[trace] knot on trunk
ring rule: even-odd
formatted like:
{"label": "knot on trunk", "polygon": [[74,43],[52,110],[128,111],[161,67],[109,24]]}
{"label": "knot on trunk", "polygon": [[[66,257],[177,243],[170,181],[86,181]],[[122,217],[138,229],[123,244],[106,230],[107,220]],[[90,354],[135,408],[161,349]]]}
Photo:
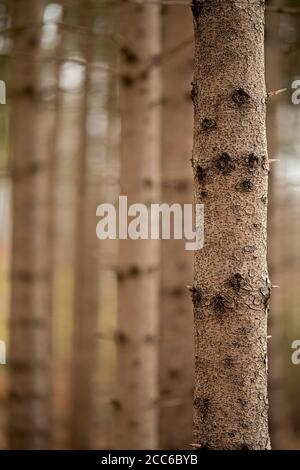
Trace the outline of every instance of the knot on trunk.
{"label": "knot on trunk", "polygon": [[210,131],[216,128],[216,124],[217,125],[215,120],[210,118],[204,118],[201,123],[201,127],[203,131]]}
{"label": "knot on trunk", "polygon": [[232,99],[235,103],[239,105],[243,105],[247,103],[250,99],[250,95],[242,88],[238,88],[240,89],[235,90],[232,95]]}
{"label": "knot on trunk", "polygon": [[235,165],[232,159],[228,153],[222,153],[218,159],[217,158],[216,165],[217,169],[224,174],[229,174],[235,167]]}

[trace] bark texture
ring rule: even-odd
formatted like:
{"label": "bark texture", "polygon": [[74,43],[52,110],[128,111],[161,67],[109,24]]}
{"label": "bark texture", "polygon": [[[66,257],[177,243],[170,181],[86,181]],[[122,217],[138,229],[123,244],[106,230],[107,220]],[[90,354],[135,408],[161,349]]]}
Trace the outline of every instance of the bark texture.
{"label": "bark texture", "polygon": [[12,92],[13,102],[11,119],[13,192],[12,197],[13,226],[12,243],[12,284],[10,329],[11,333],[10,348],[9,444],[11,449],[38,449],[49,448],[50,415],[49,394],[51,308],[49,230],[48,210],[49,202],[48,153],[46,147],[48,141],[44,133],[44,123],[41,117],[42,103],[39,91],[39,72],[37,56],[40,52],[40,28],[23,28],[30,24],[39,24],[42,18],[43,2],[39,0],[33,0],[28,9],[28,1],[20,0],[13,5],[13,28],[18,31],[14,37],[14,45],[15,57],[12,61]]}
{"label": "bark texture", "polygon": [[[118,397],[114,404],[117,418],[116,427],[117,434],[115,444],[117,448],[132,449],[155,448],[157,444],[158,419],[157,414],[158,384],[158,367],[157,354],[158,340],[159,266],[159,240],[120,240],[119,276],[119,331],[117,336],[118,356]],[[123,8],[121,22],[123,43],[122,48],[121,97],[121,116],[122,120],[121,143],[121,194],[128,196],[128,204],[137,203],[151,204],[158,201],[160,181],[159,174],[160,130],[160,70],[154,66],[153,61],[160,49],[160,13],[158,5],[134,5],[126,4]]]}
{"label": "bark texture", "polygon": [[266,257],[266,237],[268,165],[265,122],[266,110],[266,96],[264,70],[264,2],[257,0],[202,0],[192,2],[195,34],[195,71],[193,91],[195,113],[193,162],[196,202],[205,204],[205,235],[204,248],[195,255],[195,278],[192,294],[194,305],[196,354],[195,361],[196,372],[194,403],[194,421],[195,443],[205,449],[268,449],[270,445],[268,431],[267,370],[267,313],[271,288],[268,275]]}
{"label": "bark texture", "polygon": [[[161,276],[160,361],[160,447],[168,449],[181,449],[192,442],[193,347],[193,320],[191,299],[185,286],[192,284],[193,272],[193,253],[185,250],[184,240],[167,240],[162,242]],[[193,25],[190,12],[187,7],[171,6],[166,5],[162,10],[163,38],[163,52],[162,75],[163,82],[162,139],[162,201],[171,205],[174,203],[191,204],[193,200],[193,181],[191,168],[189,162],[192,149],[192,123],[193,117],[190,93],[190,84],[192,80],[192,60],[193,52],[188,40],[193,34]],[[168,51],[177,49],[181,43],[186,46],[168,58]]]}

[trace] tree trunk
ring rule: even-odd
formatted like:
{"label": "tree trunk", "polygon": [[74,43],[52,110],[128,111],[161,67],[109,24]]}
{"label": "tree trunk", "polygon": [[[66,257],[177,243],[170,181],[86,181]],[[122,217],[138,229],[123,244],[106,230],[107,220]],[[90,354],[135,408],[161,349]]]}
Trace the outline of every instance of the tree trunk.
{"label": "tree trunk", "polygon": [[[61,25],[57,27],[57,42],[53,52],[55,60],[54,65],[55,89],[52,112],[52,133],[49,145],[51,155],[51,159],[49,168],[50,188],[49,213],[50,225],[51,280],[51,285],[53,301],[52,316],[53,333],[54,340],[52,350],[52,359],[53,363],[52,372],[52,379],[53,385],[52,392],[53,414],[52,412],[53,446],[56,449],[61,447],[63,439],[62,434],[66,437],[65,420],[61,419],[61,410],[56,405],[60,398],[60,395],[67,396],[66,384],[69,384],[69,369],[66,365],[66,354],[62,355],[57,353],[62,343],[58,331],[63,330],[63,343],[65,351],[70,336],[65,328],[60,328],[60,322],[71,324],[70,317],[66,308],[65,302],[58,301],[59,296],[58,294],[59,290],[63,291],[65,296],[66,289],[62,282],[58,282],[59,262],[61,263],[66,254],[66,250],[61,248],[60,237],[67,238],[68,247],[73,246],[70,241],[70,237],[65,237],[64,230],[58,219],[63,198],[62,193],[59,189],[59,185],[61,174],[61,166],[63,158],[59,148],[61,137],[65,130],[63,117],[64,111],[64,95],[60,85],[60,79],[66,40],[66,36]],[[66,19],[65,4],[65,0],[60,0],[60,5],[62,9],[62,16],[60,20],[63,25]],[[67,221],[69,226],[72,225],[69,217]],[[60,377],[64,377],[63,382]],[[60,305],[61,309],[57,307]]]}
{"label": "tree trunk", "polygon": [[[101,245],[101,301],[102,305],[100,323],[100,362],[99,366],[101,371],[100,396],[101,418],[99,434],[101,438],[100,448],[105,449],[114,447],[115,432],[114,427],[114,415],[112,397],[115,393],[116,381],[116,342],[111,340],[117,328],[118,314],[117,310],[118,284],[117,268],[118,264],[118,240],[105,240]],[[115,72],[119,61],[119,47],[117,43],[111,43],[108,56],[105,50],[105,60],[108,66],[107,89],[105,108],[108,122],[104,140],[104,150],[105,160],[102,171],[102,196],[101,201],[112,204],[116,207],[120,191],[120,127],[119,102],[119,75]],[[120,12],[115,7],[115,3],[105,7],[105,19],[111,26],[111,32],[114,38],[117,31],[117,16]]]}
{"label": "tree trunk", "polygon": [[[114,402],[117,420],[116,427],[116,447],[124,449],[140,449],[157,447],[158,421],[157,410],[158,388],[158,365],[157,350],[159,286],[159,240],[120,240],[119,277],[119,331],[117,336],[118,358],[118,399]],[[160,140],[160,76],[159,71],[152,62],[160,50],[160,13],[158,5],[135,5],[125,4],[122,13],[123,40],[122,55],[121,100],[122,132],[121,137],[121,194],[128,197],[128,205],[135,203],[151,204],[158,201],[160,182],[159,168]]]}
{"label": "tree trunk", "polygon": [[51,259],[49,245],[49,227],[48,212],[49,202],[48,151],[41,146],[47,142],[40,121],[42,103],[39,94],[39,63],[37,57],[40,52],[40,28],[21,29],[29,25],[40,23],[42,19],[43,4],[42,0],[33,0],[28,9],[28,2],[24,0],[14,1],[13,20],[13,28],[19,30],[14,37],[14,58],[12,62],[12,94],[14,101],[11,118],[13,183],[12,208],[13,214],[11,319],[10,324],[11,337],[10,344],[10,417],[9,427],[10,449],[40,449],[49,447],[50,415],[49,396],[50,388],[49,379],[50,365],[51,293],[50,271]]}
{"label": "tree trunk", "polygon": [[95,220],[96,208],[99,202],[96,195],[98,193],[100,184],[96,179],[98,175],[93,173],[89,156],[89,143],[87,131],[87,121],[89,113],[89,95],[91,87],[91,65],[93,45],[92,40],[92,34],[93,20],[95,15],[94,2],[90,0],[82,5],[81,25],[86,28],[87,33],[83,38],[82,54],[86,62],[85,79],[82,94],[82,100],[80,108],[80,129],[81,133],[79,151],[77,197],[75,293],[73,348],[73,376],[72,389],[73,393],[72,426],[72,448],[83,449],[92,449],[95,436],[95,429],[97,414],[96,402],[97,364],[97,351],[98,345],[97,336],[100,290],[97,249],[99,248],[99,241],[95,234]]}
{"label": "tree trunk", "polygon": [[[162,241],[161,282],[160,366],[160,447],[168,449],[180,449],[192,442],[193,345],[193,320],[191,299],[185,286],[190,284],[193,277],[193,268],[192,253],[185,250],[184,241],[179,240]],[[192,172],[189,164],[192,148],[192,104],[190,94],[190,84],[192,80],[192,50],[188,42],[193,33],[192,21],[189,9],[185,6],[166,6],[163,10],[163,54],[165,58],[162,69],[163,84],[162,145],[163,165],[162,198],[164,203],[192,204],[193,199],[193,189]],[[167,52],[186,42],[185,47],[169,58]]]}
{"label": "tree trunk", "polygon": [[268,449],[270,445],[268,431],[267,370],[267,314],[271,288],[267,271],[266,242],[268,164],[265,123],[266,111],[266,96],[264,70],[264,3],[258,0],[232,0],[228,2],[217,0],[192,1],[195,35],[195,71],[193,91],[195,112],[193,161],[196,202],[205,204],[205,235],[204,248],[195,255],[195,283],[192,291],[195,321],[195,365],[194,428],[196,444],[207,449]]}
{"label": "tree trunk", "polygon": [[[283,357],[284,347],[283,343],[282,318],[280,318],[282,299],[282,289],[276,289],[272,295],[271,310],[272,314],[268,322],[269,370],[268,378],[269,392],[269,423],[272,448],[276,450],[285,448],[290,436],[289,413],[287,401],[284,395],[284,387],[285,383]],[[282,221],[282,215],[280,215],[277,191],[278,187],[276,179],[280,163],[272,163],[269,178],[268,234],[268,257],[269,273],[271,281],[275,285],[279,284],[279,275],[284,272],[280,260],[282,247],[278,235]],[[281,15],[270,12],[266,16],[266,26],[265,30],[266,40],[266,83],[268,92],[283,88],[284,84],[281,72],[280,61],[280,29]],[[267,130],[268,152],[270,160],[278,158],[278,138],[280,134],[277,124],[278,118],[278,109],[284,94],[269,99],[267,113]],[[280,0],[268,0],[267,5],[282,7],[284,2]],[[286,230],[286,224],[283,229]]]}

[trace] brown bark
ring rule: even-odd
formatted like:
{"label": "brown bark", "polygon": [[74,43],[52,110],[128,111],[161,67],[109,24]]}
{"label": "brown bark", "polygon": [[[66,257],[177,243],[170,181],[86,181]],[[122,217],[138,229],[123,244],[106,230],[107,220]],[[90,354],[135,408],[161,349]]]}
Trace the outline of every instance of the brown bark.
{"label": "brown bark", "polygon": [[[193,277],[193,269],[192,252],[185,250],[184,240],[167,240],[162,242],[161,278],[160,359],[160,447],[170,449],[181,449],[192,442],[192,401],[193,379],[193,320],[191,299],[185,286],[190,285]],[[188,43],[184,48],[162,62],[163,91],[162,134],[162,198],[164,203],[192,204],[193,185],[191,168],[189,163],[192,149],[192,103],[190,95],[190,84],[192,80],[192,49]],[[163,26],[163,54],[180,44],[193,35],[193,26],[190,12],[187,7],[167,6],[163,10],[162,20]]]}
{"label": "brown bark", "polygon": [[[116,420],[116,447],[123,449],[157,448],[157,434],[158,421],[157,410],[158,388],[158,366],[157,349],[159,286],[159,240],[120,240],[119,277],[119,331],[117,336],[118,358],[118,397],[115,402]],[[149,204],[158,201],[160,184],[159,171],[160,129],[160,76],[158,68],[150,67],[146,73],[142,73],[160,51],[160,18],[158,5],[133,5],[127,4],[123,7],[121,20],[123,43],[122,52],[121,93],[121,115],[122,121],[121,144],[121,194],[128,196],[128,206],[135,202]]]}
{"label": "brown bark", "polygon": [[266,258],[266,235],[268,164],[265,123],[266,111],[266,96],[264,70],[264,4],[258,0],[233,0],[225,2],[220,0],[199,0],[192,3],[195,33],[195,70],[193,94],[195,110],[193,164],[195,180],[195,200],[205,205],[205,238],[203,250],[196,252],[194,288],[192,292],[195,320],[196,365],[194,407],[194,421],[195,443],[206,449],[266,449],[270,447],[268,432],[267,367],[267,317],[270,288]]}
{"label": "brown bark", "polygon": [[[49,225],[48,214],[49,200],[48,153],[46,147],[48,140],[43,131],[47,129],[43,120],[41,97],[39,93],[39,70],[36,58],[40,50],[40,29],[29,28],[15,34],[13,48],[16,53],[12,63],[12,92],[13,102],[11,120],[13,192],[12,197],[13,226],[12,245],[12,267],[11,278],[12,284],[10,330],[10,370],[9,429],[10,449],[34,449],[49,448],[50,416],[49,396],[50,388],[50,335],[51,293],[50,270],[51,260],[49,246]],[[33,0],[28,9],[28,2],[24,0],[14,2],[13,17],[13,29],[21,28],[29,24],[39,23],[42,17],[43,1]],[[33,59],[28,62],[28,54]]]}

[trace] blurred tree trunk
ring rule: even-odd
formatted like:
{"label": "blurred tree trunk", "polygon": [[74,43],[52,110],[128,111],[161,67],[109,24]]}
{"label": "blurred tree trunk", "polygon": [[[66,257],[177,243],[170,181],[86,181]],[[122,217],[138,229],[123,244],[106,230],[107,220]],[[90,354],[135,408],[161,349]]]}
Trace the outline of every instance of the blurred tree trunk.
{"label": "blurred tree trunk", "polygon": [[91,63],[93,56],[93,42],[92,33],[95,15],[95,2],[91,0],[79,5],[81,13],[81,25],[87,30],[82,38],[82,55],[86,62],[84,83],[80,108],[80,136],[78,169],[76,239],[75,303],[74,308],[73,364],[73,373],[72,390],[73,394],[72,409],[72,448],[83,449],[93,449],[93,439],[96,439],[95,430],[97,415],[96,399],[97,367],[97,333],[99,310],[100,289],[97,251],[100,243],[95,234],[95,220],[96,208],[99,202],[97,197],[101,180],[95,181],[90,160],[89,147],[89,138],[87,132],[89,109],[89,96],[91,89]]}
{"label": "blurred tree trunk", "polygon": [[[282,301],[282,289],[275,289],[271,304],[271,313],[268,326],[269,337],[269,374],[268,378],[270,407],[269,412],[271,442],[273,450],[286,448],[289,430],[288,415],[288,409],[284,394],[283,345],[282,319],[280,317]],[[268,233],[268,261],[270,278],[273,284],[278,284],[280,272],[283,272],[280,260],[282,248],[279,243],[278,230],[282,224],[282,220],[278,215],[278,197],[276,193],[276,173],[279,163],[272,163],[269,179]],[[281,15],[270,12],[266,16],[266,75],[267,91],[277,90],[284,87],[280,66],[280,27]],[[277,111],[280,104],[282,95],[269,99],[267,109],[267,135],[269,159],[277,158],[278,144]],[[285,3],[281,0],[269,0],[266,5],[281,7]]]}
{"label": "blurred tree trunk", "polygon": [[[52,151],[51,172],[51,202],[50,209],[52,224],[51,230],[52,245],[51,249],[52,255],[53,325],[53,333],[55,340],[53,344],[53,393],[53,401],[55,405],[53,412],[53,435],[55,448],[65,448],[70,446],[70,425],[64,417],[70,413],[71,404],[70,395],[72,368],[72,345],[74,298],[75,273],[73,269],[76,256],[75,250],[76,226],[76,170],[78,150],[80,146],[80,131],[78,131],[78,119],[81,125],[81,117],[79,112],[71,112],[71,108],[80,109],[82,97],[81,93],[68,93],[66,82],[64,78],[64,70],[70,56],[78,51],[78,44],[82,36],[70,34],[66,25],[74,25],[75,20],[78,16],[78,11],[74,4],[66,0],[60,0],[59,4],[62,9],[55,51],[55,94],[53,107],[54,123],[51,146]],[[64,397],[68,397],[67,403]]]}
{"label": "blurred tree trunk", "polygon": [[[117,329],[117,320],[118,278],[117,274],[118,258],[118,240],[105,240],[101,245],[101,301],[102,305],[100,323],[100,362],[99,366],[101,371],[100,395],[101,418],[99,436],[101,436],[101,449],[114,448],[114,440],[115,436],[113,403],[111,397],[115,394],[116,380],[116,342],[110,340]],[[110,43],[109,54],[107,58],[108,72],[107,82],[108,86],[105,106],[108,123],[105,138],[105,163],[102,173],[102,202],[112,204],[117,208],[120,191],[120,137],[119,92],[119,76],[116,72],[119,61],[119,47],[117,43]],[[115,4],[111,4],[109,9],[106,5],[105,14],[106,20],[111,26],[111,35],[115,38],[117,31],[117,16],[120,12],[115,8]]]}
{"label": "blurred tree trunk", "polygon": [[[129,240],[121,239],[120,244],[119,275],[119,332],[117,336],[118,358],[118,399],[114,402],[116,414],[116,447],[123,449],[157,448],[158,428],[157,400],[158,396],[158,314],[159,292],[159,240]],[[122,121],[121,142],[121,194],[128,197],[128,206],[134,203],[150,204],[158,201],[160,190],[160,72],[152,62],[160,50],[160,10],[158,5],[133,5],[127,4],[123,6],[121,19],[122,35],[121,114]]]}
{"label": "blurred tree trunk", "polygon": [[10,378],[9,427],[10,449],[34,449],[49,448],[50,429],[49,382],[50,366],[51,292],[50,271],[51,259],[49,245],[49,189],[48,160],[49,152],[45,151],[44,131],[40,120],[42,103],[39,91],[40,27],[25,28],[29,25],[40,24],[42,20],[43,4],[42,0],[32,0],[28,9],[28,1],[20,0],[13,3],[13,29],[17,30],[14,37],[12,67],[12,95],[14,100],[11,119],[13,192],[12,199],[13,222],[12,247],[12,271],[11,276],[12,286],[11,301]]}
{"label": "blurred tree trunk", "polygon": [[[162,259],[160,346],[160,447],[168,449],[180,449],[192,442],[192,401],[193,379],[193,324],[192,303],[185,285],[191,284],[193,273],[193,261],[191,252],[185,250],[184,240],[167,240],[162,242]],[[190,94],[190,84],[192,80],[192,42],[171,57],[166,57],[162,67],[163,87],[162,141],[163,169],[162,194],[164,203],[171,204],[175,203],[185,204],[193,202],[192,173],[189,161],[192,149],[192,104]],[[188,7],[170,6],[166,5],[163,9],[163,40],[164,54],[192,36],[193,32],[192,18]]]}
{"label": "blurred tree trunk", "polygon": [[195,70],[193,91],[195,116],[193,161],[196,203],[205,203],[205,234],[204,249],[196,253],[195,266],[195,282],[192,292],[195,319],[196,365],[194,412],[195,444],[207,449],[266,449],[270,447],[268,432],[267,365],[267,318],[270,289],[266,258],[266,237],[268,165],[265,125],[266,97],[264,70],[264,7],[263,3],[234,0],[228,2],[210,1],[192,2],[195,33]]}
{"label": "blurred tree trunk", "polygon": [[73,5],[67,0],[60,0],[61,12],[60,23],[57,27],[57,33],[54,54],[55,94],[53,102],[53,116],[54,120],[51,139],[49,146],[52,153],[50,169],[50,179],[51,197],[50,202],[52,271],[51,275],[53,302],[53,335],[54,339],[52,350],[53,365],[52,369],[53,385],[52,393],[53,403],[53,448],[65,448],[70,445],[70,434],[69,424],[64,418],[70,411],[70,399],[66,403],[64,398],[70,396],[71,369],[71,355],[73,304],[74,276],[73,270],[75,255],[75,226],[76,180],[76,158],[74,158],[78,151],[80,138],[78,130],[78,113],[70,113],[70,107],[80,106],[81,95],[77,96],[66,92],[64,78],[64,68],[68,58],[78,46],[78,40],[74,42],[74,35],[69,33],[66,25],[73,24]]}

